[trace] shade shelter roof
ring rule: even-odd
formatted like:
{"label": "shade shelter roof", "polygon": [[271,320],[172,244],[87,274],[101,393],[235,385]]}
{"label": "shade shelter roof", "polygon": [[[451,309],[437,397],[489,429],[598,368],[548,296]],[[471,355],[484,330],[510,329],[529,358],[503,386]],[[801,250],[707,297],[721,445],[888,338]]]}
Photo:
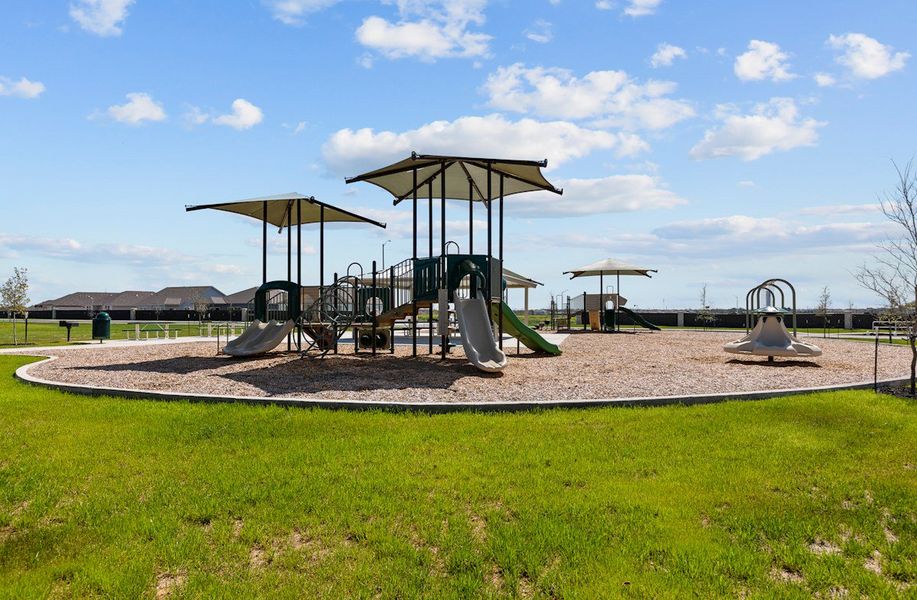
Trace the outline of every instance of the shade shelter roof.
{"label": "shade shelter roof", "polygon": [[[533,161],[418,154],[413,152],[410,157],[384,167],[346,179],[347,184],[363,181],[379,186],[393,195],[395,205],[432,184],[435,197],[478,202],[487,202],[501,197],[501,175],[503,182],[502,196],[541,190],[562,194],[562,189],[555,188],[542,174],[541,169],[547,165],[547,161]],[[445,195],[441,186],[445,177]],[[488,171],[490,175],[490,185],[488,188]],[[414,174],[416,169],[416,187]]]}
{"label": "shade shelter roof", "polygon": [[571,278],[607,275],[642,276],[651,277],[650,273],[654,273],[658,270],[634,266],[614,259],[608,258],[590,264],[580,268],[564,272],[564,274],[571,274]]}
{"label": "shade shelter roof", "polygon": [[[386,224],[317,200],[313,197],[293,192],[283,194],[245,199],[222,203],[186,206],[186,211],[194,211],[206,209],[212,209],[244,215],[265,222],[264,205],[267,204],[266,222],[279,228],[283,228],[299,224],[306,224],[323,222],[355,222],[366,223],[385,228]],[[324,207],[324,215],[321,214]]]}
{"label": "shade shelter roof", "polygon": [[503,270],[503,277],[506,282],[506,287],[510,289],[523,288],[534,288],[543,284],[532,279],[519,274],[504,267]]}

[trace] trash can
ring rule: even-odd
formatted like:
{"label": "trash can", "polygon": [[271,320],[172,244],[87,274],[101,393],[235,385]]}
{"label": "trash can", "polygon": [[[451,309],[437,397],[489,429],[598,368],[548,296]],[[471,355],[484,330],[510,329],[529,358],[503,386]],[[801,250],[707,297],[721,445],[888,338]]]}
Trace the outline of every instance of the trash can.
{"label": "trash can", "polygon": [[100,312],[92,319],[92,339],[100,339],[100,343],[105,339],[110,339],[111,335],[111,317],[105,312]]}

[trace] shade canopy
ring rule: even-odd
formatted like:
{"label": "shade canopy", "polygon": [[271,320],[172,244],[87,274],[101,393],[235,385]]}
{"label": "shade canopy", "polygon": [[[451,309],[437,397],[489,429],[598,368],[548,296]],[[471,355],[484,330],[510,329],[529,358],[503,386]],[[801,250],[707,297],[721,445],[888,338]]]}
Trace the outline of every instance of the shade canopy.
{"label": "shade canopy", "polygon": [[[562,194],[562,190],[556,188],[543,176],[541,169],[547,165],[547,161],[531,161],[434,155],[420,155],[413,152],[410,157],[385,167],[346,179],[347,184],[363,181],[379,186],[393,195],[395,205],[417,192],[421,197],[426,197],[425,191],[432,182],[433,197],[442,198],[442,178],[445,178],[445,195],[447,199],[487,202],[501,197],[500,179],[503,178],[502,196],[541,190]],[[490,171],[490,187],[488,191],[488,167]],[[417,174],[415,187],[414,172],[416,168]]]}
{"label": "shade canopy", "polygon": [[503,270],[503,277],[506,282],[506,286],[508,289],[529,288],[534,288],[543,284],[532,279],[519,274],[504,267]]}
{"label": "shade canopy", "polygon": [[[386,224],[319,201],[313,197],[295,193],[284,194],[246,199],[223,203],[186,206],[186,211],[212,209],[239,214],[263,221],[280,228],[301,224],[324,222],[353,222],[366,223],[384,228]],[[264,208],[267,203],[267,214],[265,219]],[[324,207],[324,215],[321,214]]]}
{"label": "shade canopy", "polygon": [[571,278],[606,275],[639,276],[651,277],[650,273],[654,273],[658,271],[653,269],[638,267],[610,258],[602,260],[596,262],[574,270],[564,272],[564,274],[571,274]]}

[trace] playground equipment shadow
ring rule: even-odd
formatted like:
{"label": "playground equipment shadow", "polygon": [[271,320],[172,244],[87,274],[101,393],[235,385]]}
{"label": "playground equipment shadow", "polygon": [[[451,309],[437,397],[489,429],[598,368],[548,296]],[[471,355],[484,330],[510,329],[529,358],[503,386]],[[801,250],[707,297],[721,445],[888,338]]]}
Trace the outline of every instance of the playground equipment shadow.
{"label": "playground equipment shadow", "polygon": [[791,368],[795,367],[812,368],[822,368],[814,359],[806,360],[797,360],[793,359],[787,360],[776,360],[772,362],[759,360],[739,359],[729,359],[726,364],[732,364],[759,367],[768,368]]}
{"label": "playground equipment shadow", "polygon": [[[126,372],[141,372],[165,375],[183,375],[220,370],[226,367],[245,366],[244,370],[218,373],[220,377],[260,390],[265,395],[315,394],[322,392],[358,392],[405,389],[411,387],[410,378],[401,377],[416,372],[419,363],[429,363],[423,368],[429,369],[423,386],[433,390],[447,390],[459,379],[466,377],[480,377],[484,379],[500,379],[503,373],[483,373],[477,370],[462,356],[449,355],[445,360],[429,356],[407,357],[381,352],[369,361],[351,354],[328,355],[321,359],[298,360],[295,354],[275,354],[245,359],[222,356],[202,356],[188,354],[176,357],[135,362],[67,367],[75,371]],[[538,357],[534,353],[518,354],[513,352],[508,355],[515,358]],[[278,363],[277,358],[287,359]],[[347,377],[340,376],[346,371]]]}

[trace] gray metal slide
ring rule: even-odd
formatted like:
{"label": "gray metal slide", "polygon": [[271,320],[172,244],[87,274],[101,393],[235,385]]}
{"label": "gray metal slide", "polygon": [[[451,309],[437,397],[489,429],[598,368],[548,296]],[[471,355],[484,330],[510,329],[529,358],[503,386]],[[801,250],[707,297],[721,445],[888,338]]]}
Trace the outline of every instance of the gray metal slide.
{"label": "gray metal slide", "polygon": [[295,323],[291,320],[282,323],[274,320],[264,324],[259,320],[255,320],[240,336],[227,343],[222,349],[223,353],[237,357],[245,357],[254,356],[266,353],[277,347],[292,331]]}

